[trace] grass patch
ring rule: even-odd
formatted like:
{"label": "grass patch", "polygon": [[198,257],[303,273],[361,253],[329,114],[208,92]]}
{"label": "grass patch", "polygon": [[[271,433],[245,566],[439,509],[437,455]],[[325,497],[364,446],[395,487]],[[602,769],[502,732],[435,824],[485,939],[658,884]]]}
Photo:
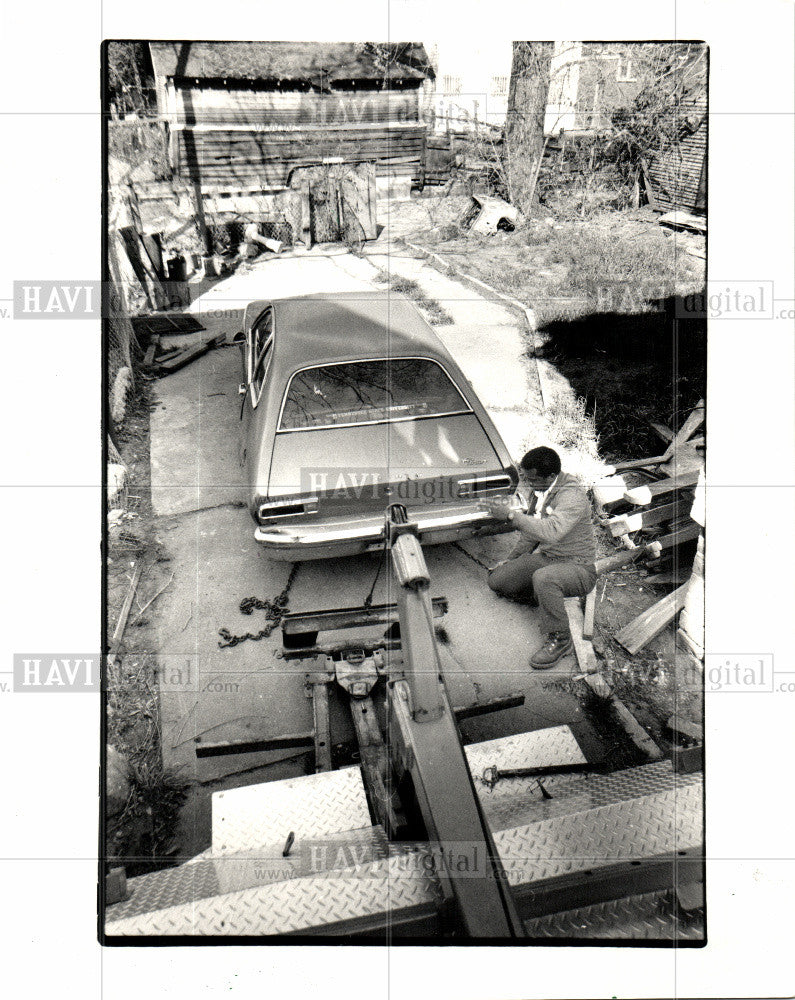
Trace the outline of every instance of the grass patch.
{"label": "grass patch", "polygon": [[644,310],[644,299],[659,298],[677,291],[695,291],[702,285],[704,264],[684,252],[675,237],[667,237],[654,220],[615,212],[576,222],[527,221],[514,232],[485,237],[446,227],[412,237],[412,241],[424,245],[475,277],[531,307],[535,311],[540,327],[558,319],[572,319],[605,310],[604,285],[614,285],[610,309],[627,314]]}
{"label": "grass patch", "polygon": [[426,312],[431,323],[436,326],[450,325],[454,322],[453,318],[442,306],[437,300],[428,297],[424,292],[419,284],[415,280],[393,275],[379,268],[374,280],[382,284],[387,284],[391,291],[404,295],[412,300]]}
{"label": "grass patch", "polygon": [[155,659],[147,650],[153,647],[147,615],[142,610],[148,597],[156,594],[164,584],[168,558],[161,545],[154,540],[151,523],[149,414],[153,404],[148,384],[139,376],[123,428],[117,428],[117,441],[123,461],[130,474],[127,509],[130,517],[118,528],[109,530],[107,576],[109,629],[113,628],[129,586],[134,561],[143,561],[145,567],[126,626],[120,658],[107,669],[106,722],[107,743],[120,753],[126,762],[129,791],[123,811],[107,818],[105,847],[109,868],[121,864],[131,877],[170,865],[177,846],[174,839],[180,811],[188,790],[187,784],[165,770],[162,763],[160,710]]}
{"label": "grass patch", "polygon": [[682,320],[675,298],[703,288],[704,262],[687,254],[675,236],[666,236],[653,214],[642,212],[607,212],[584,221],[527,220],[516,232],[486,238],[446,227],[411,237],[452,265],[534,309],[540,333],[530,352],[549,361],[564,383],[545,395],[548,442],[566,451],[568,460],[587,474],[599,446],[605,460],[638,458],[659,453],[661,444],[650,427],[650,422],[664,423],[675,430],[698,399],[705,395],[706,339],[704,324],[694,317]]}
{"label": "grass patch", "polygon": [[108,819],[107,836],[107,853],[109,860],[122,861],[129,877],[164,868],[179,850],[174,837],[180,810],[187,795],[188,785],[164,769],[161,754],[161,735],[157,685],[150,656],[124,656],[108,670],[107,720],[109,743],[125,757],[128,766],[129,792],[126,804],[121,813]]}
{"label": "grass patch", "polygon": [[545,414],[548,435],[552,441],[563,449],[576,451],[595,458],[598,450],[598,442],[594,418],[587,413],[586,400],[571,393],[557,392],[548,403]]}

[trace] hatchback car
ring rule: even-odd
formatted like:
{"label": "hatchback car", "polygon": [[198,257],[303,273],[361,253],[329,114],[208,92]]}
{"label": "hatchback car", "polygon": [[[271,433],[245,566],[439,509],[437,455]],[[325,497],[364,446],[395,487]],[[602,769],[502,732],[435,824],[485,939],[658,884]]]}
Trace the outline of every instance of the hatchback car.
{"label": "hatchback car", "polygon": [[442,543],[506,530],[506,526],[478,508],[480,499],[503,497],[519,511],[523,505],[516,493],[518,474],[504,444],[470,384],[440,340],[408,299],[392,294],[364,292],[251,302],[244,310],[241,459],[249,487],[249,508],[256,525],[255,536],[272,558],[294,561],[356,554],[383,548],[385,511],[393,503],[402,503],[418,527],[422,543]]}

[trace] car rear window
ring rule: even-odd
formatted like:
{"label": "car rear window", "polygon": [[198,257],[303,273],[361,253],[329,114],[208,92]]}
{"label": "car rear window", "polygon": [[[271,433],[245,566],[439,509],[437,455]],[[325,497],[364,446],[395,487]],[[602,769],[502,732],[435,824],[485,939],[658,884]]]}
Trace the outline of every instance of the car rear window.
{"label": "car rear window", "polygon": [[470,409],[448,375],[438,363],[424,359],[389,359],[332,365],[304,370],[293,376],[288,389],[279,427],[280,431],[335,426],[344,424],[426,417],[443,414],[466,412]]}

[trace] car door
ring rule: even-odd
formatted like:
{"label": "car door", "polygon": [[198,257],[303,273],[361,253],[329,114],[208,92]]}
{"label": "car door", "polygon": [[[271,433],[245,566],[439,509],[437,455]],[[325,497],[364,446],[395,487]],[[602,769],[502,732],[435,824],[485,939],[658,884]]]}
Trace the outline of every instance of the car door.
{"label": "car door", "polygon": [[243,393],[240,415],[242,425],[241,429],[239,458],[241,466],[249,466],[253,455],[259,453],[259,443],[256,425],[261,422],[256,419],[262,399],[265,393],[273,346],[273,309],[267,305],[246,328],[246,338],[244,354],[245,382],[242,387]]}

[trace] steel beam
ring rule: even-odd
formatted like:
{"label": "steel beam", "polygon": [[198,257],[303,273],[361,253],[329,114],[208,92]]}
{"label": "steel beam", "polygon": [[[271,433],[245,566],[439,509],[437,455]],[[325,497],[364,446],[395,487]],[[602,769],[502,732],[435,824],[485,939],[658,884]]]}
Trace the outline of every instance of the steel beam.
{"label": "steel beam", "polygon": [[[282,630],[284,635],[294,635],[394,623],[398,620],[398,606],[395,602],[364,607],[341,608],[302,613],[287,614],[282,620]],[[443,597],[434,597],[431,602],[433,617],[438,619],[448,612],[448,600]]]}
{"label": "steel beam", "polygon": [[287,735],[260,740],[213,742],[197,742],[195,752],[197,758],[205,758],[236,754],[260,752],[306,747],[313,747],[315,743],[314,733],[303,734]]}
{"label": "steel beam", "polygon": [[392,748],[398,772],[404,770],[410,773],[430,841],[444,853],[457,851],[466,869],[453,865],[454,871],[441,869],[438,873],[443,894],[454,911],[458,930],[465,936],[476,938],[509,938],[523,935],[523,928],[506,886],[507,880],[477,795],[461,745],[454,714],[440,683],[444,709],[438,718],[417,723],[411,710],[411,693],[407,681],[392,682],[390,700]]}

